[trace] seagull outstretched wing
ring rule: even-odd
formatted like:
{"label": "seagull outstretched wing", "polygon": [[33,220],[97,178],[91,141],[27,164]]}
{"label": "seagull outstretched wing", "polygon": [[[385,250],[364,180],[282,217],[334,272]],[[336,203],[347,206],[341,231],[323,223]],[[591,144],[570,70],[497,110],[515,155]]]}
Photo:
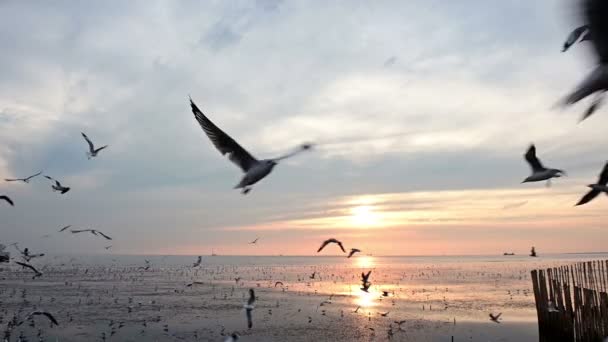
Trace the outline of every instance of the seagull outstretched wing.
{"label": "seagull outstretched wing", "polygon": [[81,132],[81,134],[88,144],[89,148],[89,150],[91,153],[95,152],[94,144],[92,142],[85,133]]}
{"label": "seagull outstretched wing", "polygon": [[2,195],[1,194],[0,199],[5,201],[11,205],[12,206],[14,206],[14,202],[7,196],[6,195]]}
{"label": "seagull outstretched wing", "polygon": [[228,154],[228,158],[234,163],[241,168],[242,172],[246,172],[259,161],[255,158],[228,135],[219,128],[211,121],[210,121],[190,98],[191,109],[196,119],[204,131],[215,147],[219,150],[222,155]]}
{"label": "seagull outstretched wing", "polygon": [[601,0],[582,0],[583,4],[583,11],[585,19],[589,27],[589,33],[592,37],[591,42],[595,49],[601,64],[605,64],[608,63],[608,22],[606,19],[608,16],[608,2]]}
{"label": "seagull outstretched wing", "polygon": [[536,150],[535,145],[532,144],[527,151],[525,155],[525,158],[531,167],[533,172],[537,172],[546,170],[543,166],[539,159],[536,156]]}

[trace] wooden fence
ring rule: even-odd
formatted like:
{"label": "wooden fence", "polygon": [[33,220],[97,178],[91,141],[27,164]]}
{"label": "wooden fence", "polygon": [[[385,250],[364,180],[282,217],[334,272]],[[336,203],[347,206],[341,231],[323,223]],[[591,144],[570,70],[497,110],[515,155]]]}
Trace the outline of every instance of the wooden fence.
{"label": "wooden fence", "polygon": [[608,335],[608,260],[577,263],[572,265],[552,268],[545,270],[535,270],[531,272],[538,318],[539,334],[539,342],[567,341],[602,342]]}

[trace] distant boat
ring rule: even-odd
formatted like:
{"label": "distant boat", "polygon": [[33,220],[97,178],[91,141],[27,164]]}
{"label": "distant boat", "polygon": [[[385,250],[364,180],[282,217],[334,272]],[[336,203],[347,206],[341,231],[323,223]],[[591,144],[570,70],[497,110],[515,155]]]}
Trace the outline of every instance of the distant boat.
{"label": "distant boat", "polygon": [[515,254],[516,253],[510,252],[511,253],[507,252],[504,252],[503,255],[506,256],[514,256]]}
{"label": "distant boat", "polygon": [[217,256],[216,252],[215,254],[212,248],[212,251],[211,256]]}
{"label": "distant boat", "polygon": [[531,249],[530,256],[533,257],[537,257],[537,254],[535,250],[535,247],[532,247]]}

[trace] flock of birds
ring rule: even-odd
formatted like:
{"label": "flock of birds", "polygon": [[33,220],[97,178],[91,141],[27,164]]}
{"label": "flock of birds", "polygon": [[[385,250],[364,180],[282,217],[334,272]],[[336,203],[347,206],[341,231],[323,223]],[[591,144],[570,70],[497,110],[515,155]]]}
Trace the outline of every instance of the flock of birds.
{"label": "flock of birds", "polygon": [[[571,105],[589,96],[595,95],[593,102],[583,115],[581,121],[592,115],[601,105],[604,94],[608,89],[608,19],[608,1],[600,0],[582,0],[582,11],[585,23],[572,31],[564,43],[562,51],[566,51],[577,42],[590,42],[597,57],[596,65],[583,82],[564,98],[562,105]],[[256,183],[268,176],[279,162],[313,148],[313,143],[302,144],[290,153],[271,159],[257,159],[209,119],[190,98],[190,107],[195,118],[210,141],[219,152],[241,169],[243,176],[234,188],[239,189],[243,195],[248,194]],[[552,179],[567,175],[562,169],[544,167],[537,155],[536,146],[532,144],[524,156],[533,173],[522,182],[533,182],[546,181],[549,187]],[[582,205],[591,201],[601,193],[608,193],[608,162],[603,168],[596,183],[588,185],[590,189],[579,201],[576,205]],[[20,252],[22,260],[15,263],[34,272],[33,279],[42,276],[42,272],[29,263],[31,259],[45,256],[41,253],[33,254],[26,248],[21,250],[16,243],[12,245]],[[250,288],[248,302],[244,305],[248,329],[253,326],[253,312],[256,299],[254,290]],[[108,145],[97,147],[85,133],[81,133],[88,146],[87,159],[96,158]],[[51,189],[64,195],[72,189],[49,175],[42,175],[51,182]],[[113,240],[110,236],[96,229],[73,229],[69,231],[74,234],[87,233],[108,240]],[[343,253],[347,253],[341,241],[333,238],[324,241],[316,252],[320,252],[330,244],[336,244]],[[372,284],[369,279],[372,271],[361,274],[361,291],[367,292]],[[24,178],[4,179],[8,182],[28,182],[44,173],[42,171]],[[59,324],[52,314],[44,311],[34,311],[28,317],[42,315],[46,317],[54,324]],[[12,206],[16,203],[6,195],[1,195],[0,199]],[[347,257],[351,258],[355,253],[362,252],[357,248],[351,248]],[[489,314],[492,321],[499,323],[500,314]],[[202,262],[200,255],[193,267],[199,266]],[[66,226],[59,230],[63,232],[72,226]],[[150,266],[148,261],[143,269],[148,270]],[[234,335],[229,338],[236,340],[238,336]],[[258,239],[250,243],[255,245]],[[314,272],[310,278],[316,277]]]}

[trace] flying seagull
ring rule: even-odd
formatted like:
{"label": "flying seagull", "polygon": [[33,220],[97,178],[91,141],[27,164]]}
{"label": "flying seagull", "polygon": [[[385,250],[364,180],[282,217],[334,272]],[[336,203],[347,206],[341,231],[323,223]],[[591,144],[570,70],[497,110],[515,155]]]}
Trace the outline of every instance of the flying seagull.
{"label": "flying seagull", "polygon": [[356,248],[351,248],[351,249],[348,256],[347,257],[347,258],[351,258],[355,253],[360,252],[362,251]]}
{"label": "flying seagull", "polygon": [[[588,28],[587,34],[597,56],[597,65],[579,85],[568,95],[564,99],[562,103],[564,106],[573,104],[585,98],[594,93],[598,93],[598,96],[602,96],[604,92],[608,90],[608,21],[604,19],[608,16],[608,2],[601,0],[580,0],[583,15]],[[591,107],[587,112],[583,120],[590,115],[597,108],[598,104],[594,103],[592,111]]]}
{"label": "flying seagull", "polygon": [[308,150],[313,146],[310,144],[302,144],[297,150],[277,158],[271,159],[259,160],[255,158],[228,135],[207,118],[190,98],[190,103],[193,114],[207,136],[222,155],[228,154],[228,158],[240,168],[245,174],[241,180],[235,187],[235,189],[242,189],[242,194],[247,194],[253,185],[268,175],[278,163],[280,160],[288,158],[304,150]]}
{"label": "flying seagull", "polygon": [[193,263],[192,267],[197,267],[201,265],[202,261],[202,256],[198,256],[197,261],[194,263]]}
{"label": "flying seagull", "polygon": [[489,315],[491,321],[495,322],[496,323],[500,323],[499,319],[502,313],[498,313],[497,315],[493,315],[491,312]]}
{"label": "flying seagull", "polygon": [[70,187],[66,187],[62,186],[60,182],[56,180],[49,176],[47,176],[45,175],[44,177],[50,180],[55,182],[55,184],[51,186],[54,191],[58,191],[62,194],[64,194],[70,191]]}
{"label": "flying seagull", "polygon": [[42,276],[42,273],[39,271],[33,266],[27,263],[17,262],[15,263],[23,267],[28,268],[35,272],[34,278],[41,276]]}
{"label": "flying seagull", "polygon": [[560,177],[566,173],[562,170],[556,169],[548,169],[544,167],[540,161],[536,156],[536,149],[534,144],[532,144],[524,156],[527,161],[531,167],[532,171],[532,175],[526,178],[522,183],[530,182],[534,182],[547,180],[547,186],[550,186],[550,179]]}
{"label": "flying seagull", "polygon": [[579,40],[579,39],[582,35],[584,37],[580,40],[580,42],[588,40],[590,40],[590,35],[588,31],[588,25],[583,25],[576,28],[568,35],[567,39],[564,43],[563,45],[562,52],[566,51]]}
{"label": "flying seagull", "polygon": [[21,181],[25,183],[29,183],[29,182],[32,178],[36,177],[42,173],[42,171],[41,171],[37,173],[28,177],[24,178],[9,179],[5,179],[5,181],[10,182],[17,181]]}
{"label": "flying seagull", "polygon": [[107,240],[112,240],[112,238],[98,230],[92,229],[84,229],[80,230],[70,230],[71,233],[75,234],[85,232],[89,232],[96,236],[100,235],[106,239]]}
{"label": "flying seagull", "polygon": [[[55,325],[59,325],[58,321],[55,318],[51,313],[44,311],[34,311],[28,315],[26,319],[28,319],[34,316],[38,315],[42,315],[46,317]],[[20,325],[24,322],[22,322],[18,324]]]}
{"label": "flying seagull", "polygon": [[275,287],[276,287],[280,284],[282,286],[284,286],[283,282],[279,281],[275,282],[274,288]]}
{"label": "flying seagull", "polygon": [[247,321],[248,323],[248,328],[251,329],[253,324],[252,319],[252,311],[255,307],[253,305],[256,299],[255,297],[255,293],[253,289],[249,289],[249,298],[247,304],[243,306],[246,310]]}
{"label": "flying seagull", "polygon": [[113,247],[111,246],[113,245],[111,245],[103,247],[107,250],[108,250]]}
{"label": "flying seagull", "polygon": [[606,184],[608,183],[608,162],[607,162],[599,176],[597,183],[588,185],[591,190],[587,194],[582,197],[576,205],[577,206],[585,204],[589,202],[602,192],[608,194],[608,188]]}
{"label": "flying seagull", "polygon": [[68,226],[65,226],[58,231],[61,232],[62,232],[66,230],[72,226],[70,225],[66,225]]}
{"label": "flying seagull", "polygon": [[4,195],[0,195],[0,199],[5,201],[11,205],[12,206],[14,206],[14,203],[8,196]]}
{"label": "flying seagull", "polygon": [[325,240],[320,247],[317,252],[319,252],[325,248],[329,243],[334,243],[338,244],[341,249],[344,253],[346,252],[341,242],[334,238],[330,238],[330,239]]}
{"label": "flying seagull", "polygon": [[259,237],[254,240],[248,243],[251,244],[256,244],[259,239]]}
{"label": "flying seagull", "polygon": [[108,147],[108,145],[105,145],[96,149],[95,148],[93,143],[92,142],[85,133],[81,132],[82,135],[88,144],[89,148],[89,150],[86,154],[89,160],[90,159],[96,157],[99,152],[104,149]]}

